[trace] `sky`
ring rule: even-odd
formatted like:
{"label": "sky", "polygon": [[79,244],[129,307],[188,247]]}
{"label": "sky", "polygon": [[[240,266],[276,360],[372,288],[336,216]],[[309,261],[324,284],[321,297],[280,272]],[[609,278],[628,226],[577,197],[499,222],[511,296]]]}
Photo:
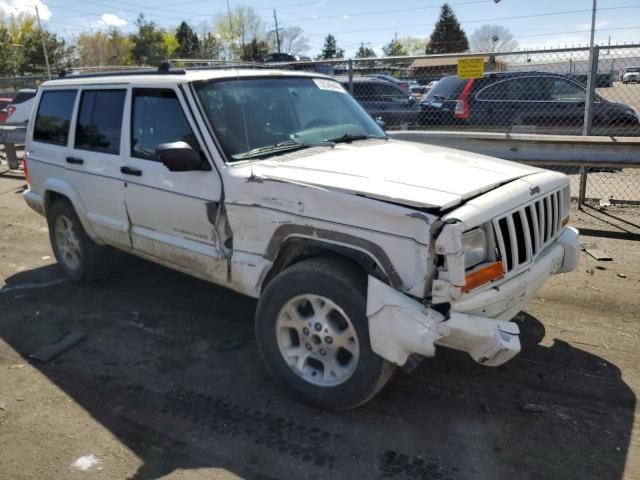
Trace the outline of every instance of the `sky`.
{"label": "sky", "polygon": [[[295,52],[314,56],[321,50],[324,38],[329,32],[335,35],[339,47],[344,48],[347,57],[352,56],[361,44],[373,48],[380,56],[382,46],[390,41],[396,33],[399,37],[411,36],[428,37],[438,16],[442,2],[435,0],[405,0],[393,2],[385,0],[228,0],[231,8],[238,5],[250,6],[268,22],[268,28],[273,28],[273,10],[276,9],[280,26],[297,26],[302,27],[311,45],[308,52]],[[227,12],[227,0],[0,0],[0,10],[8,14],[34,11],[34,6],[38,7],[44,27],[70,40],[80,32],[116,26],[126,32],[133,32],[135,18],[141,12],[149,19],[164,27],[175,28],[183,19],[194,26],[211,23],[216,14]],[[507,27],[518,42],[520,48],[540,48],[589,44],[592,0],[449,0],[450,5],[468,36],[483,24],[491,23]],[[596,44],[619,43],[640,42],[640,0],[598,0]]]}

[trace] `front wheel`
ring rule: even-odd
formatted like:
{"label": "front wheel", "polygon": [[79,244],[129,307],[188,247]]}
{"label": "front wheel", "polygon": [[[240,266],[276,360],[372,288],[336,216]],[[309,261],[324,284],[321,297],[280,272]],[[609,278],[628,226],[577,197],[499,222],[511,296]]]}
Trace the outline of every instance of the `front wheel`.
{"label": "front wheel", "polygon": [[372,398],[388,381],[396,367],[372,351],[369,340],[368,321],[366,317],[366,276],[358,266],[346,260],[330,257],[317,257],[300,262],[278,274],[264,290],[258,305],[256,320],[256,332],[259,349],[268,368],[278,383],[304,401],[325,408],[341,410],[357,407]]}

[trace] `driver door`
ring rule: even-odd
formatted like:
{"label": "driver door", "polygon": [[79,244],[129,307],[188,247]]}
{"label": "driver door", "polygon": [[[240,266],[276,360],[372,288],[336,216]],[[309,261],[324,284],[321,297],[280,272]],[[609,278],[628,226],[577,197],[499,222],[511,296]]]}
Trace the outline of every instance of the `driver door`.
{"label": "driver door", "polygon": [[[204,141],[199,135],[181,92],[175,88],[133,88],[128,108],[130,121],[127,147],[124,153],[124,163],[121,169],[125,183],[125,203],[131,223],[131,239],[134,250],[199,275],[218,280],[226,279],[226,263],[221,252],[213,223],[221,195],[221,182],[214,165],[203,150]],[[170,171],[160,160],[154,150],[159,144],[184,140],[194,149],[203,153],[203,159],[211,164],[210,171]]]}

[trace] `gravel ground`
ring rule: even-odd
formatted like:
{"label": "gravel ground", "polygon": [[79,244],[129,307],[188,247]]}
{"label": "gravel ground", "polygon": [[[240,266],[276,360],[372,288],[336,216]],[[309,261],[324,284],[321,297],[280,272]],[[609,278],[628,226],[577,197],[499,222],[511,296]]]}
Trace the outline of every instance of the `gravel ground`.
{"label": "gravel ground", "polygon": [[[575,211],[574,222],[588,234],[582,237],[614,257],[612,262],[599,262],[583,253],[577,271],[552,278],[518,320],[523,332],[523,352],[510,363],[495,369],[482,367],[460,352],[441,350],[409,374],[400,372],[374,401],[355,411],[335,414],[301,405],[275,387],[260,362],[252,333],[253,300],[129,256],[108,280],[83,287],[64,281],[51,255],[45,221],[26,206],[19,193],[24,182],[18,176],[0,175],[0,446],[0,480],[57,478],[152,479],[351,479],[374,478],[411,479],[640,479],[640,453],[637,395],[640,391],[639,354],[640,212],[634,208]],[[27,356],[71,331],[82,331],[86,339],[52,362],[40,363]]]}

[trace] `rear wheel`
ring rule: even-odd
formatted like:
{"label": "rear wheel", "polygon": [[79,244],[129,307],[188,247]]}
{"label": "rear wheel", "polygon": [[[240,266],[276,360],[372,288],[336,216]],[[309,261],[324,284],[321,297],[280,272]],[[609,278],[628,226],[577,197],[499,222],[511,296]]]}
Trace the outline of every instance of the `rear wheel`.
{"label": "rear wheel", "polygon": [[366,275],[355,265],[346,260],[330,257],[319,257],[300,262],[278,274],[264,290],[259,303],[256,318],[256,330],[258,346],[268,368],[280,385],[305,401],[321,407],[340,410],[356,407],[373,397],[391,377],[395,367],[372,351],[369,340],[368,321],[366,317]]}
{"label": "rear wheel", "polygon": [[103,277],[109,270],[109,257],[107,248],[96,244],[86,233],[71,203],[65,199],[58,199],[48,208],[47,217],[50,240],[54,254],[61,268],[70,279],[77,282],[92,281]]}

